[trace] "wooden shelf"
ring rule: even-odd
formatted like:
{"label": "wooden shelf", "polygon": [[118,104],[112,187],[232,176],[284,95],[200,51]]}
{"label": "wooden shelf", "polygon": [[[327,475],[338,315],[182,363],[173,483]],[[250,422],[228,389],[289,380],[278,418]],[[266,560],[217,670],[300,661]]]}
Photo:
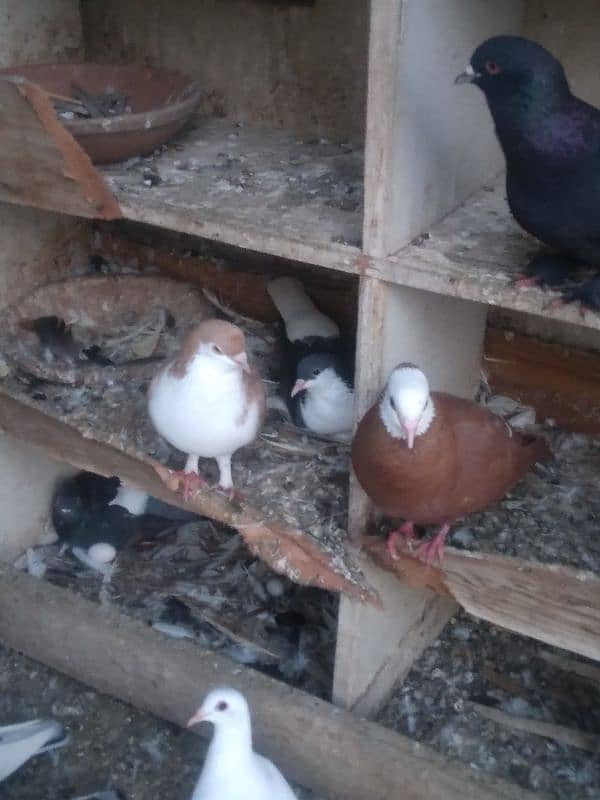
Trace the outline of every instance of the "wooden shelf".
{"label": "wooden shelf", "polygon": [[371,537],[364,542],[365,549],[379,566],[395,575],[405,584],[418,588],[427,588],[453,599],[469,613],[476,617],[516,632],[593,659],[600,660],[600,575],[591,572],[557,564],[544,564],[519,558],[446,548],[443,567],[426,567],[405,549],[394,562],[390,557],[381,537]]}
{"label": "wooden shelf", "polygon": [[503,177],[485,187],[405,248],[386,258],[368,260],[364,273],[372,277],[418,289],[503,308],[567,322],[594,329],[600,329],[600,316],[590,311],[583,317],[575,304],[552,309],[548,305],[559,295],[536,287],[519,289],[513,286],[514,277],[524,269],[531,258],[540,248],[540,244],[521,229],[510,215],[505,195]]}
{"label": "wooden shelf", "polygon": [[[267,423],[257,443],[239,452],[234,459],[234,478],[243,493],[243,502],[231,502],[224,493],[209,489],[200,490],[186,503],[178,490],[178,481],[163,464],[171,455],[170,466],[181,468],[183,458],[168,450],[152,428],[145,409],[145,395],[136,381],[96,392],[85,389],[46,385],[37,390],[33,399],[12,379],[4,379],[0,388],[0,428],[3,432],[36,445],[54,458],[106,476],[118,475],[124,483],[143,490],[162,500],[220,521],[238,530],[251,550],[277,571],[297,582],[345,593],[360,600],[378,604],[378,597],[368,584],[348,546],[346,535],[348,448],[317,440],[307,441],[290,427]],[[217,478],[208,461],[202,463],[203,472],[209,480]],[[296,487],[293,480],[302,474],[302,486]]]}
{"label": "wooden shelf", "polygon": [[[363,150],[356,145],[318,140],[303,140],[284,131],[262,126],[236,124],[228,119],[198,118],[194,126],[156,156],[102,168],[102,174],[119,202],[123,216],[129,219],[285,258],[350,272],[356,272],[362,233],[363,199]],[[143,183],[150,170],[160,177],[160,184],[149,186]]]}
{"label": "wooden shelf", "polygon": [[388,257],[372,257],[362,251],[364,156],[361,145],[295,137],[284,130],[208,117],[197,117],[189,129],[158,154],[95,170],[70,135],[57,123],[45,94],[29,84],[29,95],[20,94],[15,86],[4,81],[1,88],[38,141],[38,153],[47,153],[44,144],[53,146],[52,174],[61,168],[60,145],[74,175],[80,162],[86,166],[86,182],[44,177],[43,186],[30,184],[30,162],[25,173],[9,154],[19,148],[14,135],[20,129],[13,126],[7,145],[7,167],[13,172],[11,191],[0,191],[1,199],[79,215],[90,215],[90,208],[100,208],[96,216],[118,217],[220,242],[269,255],[377,279],[420,290],[600,329],[600,317],[592,312],[582,317],[577,306],[548,307],[555,295],[537,288],[516,289],[512,281],[540,246],[515,223],[506,204],[503,178],[484,188],[409,245]]}
{"label": "wooden shelf", "polygon": [[[575,304],[551,309],[550,304],[559,295],[536,287],[518,289],[512,284],[541,245],[520,228],[509,213],[502,177],[485,187],[408,246],[385,258],[371,257],[360,252],[362,217],[362,151],[326,142],[305,143],[284,132],[253,126],[237,127],[229,121],[209,119],[202,122],[159,156],[139,161],[132,166],[120,165],[101,171],[115,195],[125,218],[297,261],[384,280],[391,283],[600,330],[600,316],[589,311],[584,317]],[[143,184],[144,169],[155,168],[164,183],[149,188]]]}
{"label": "wooden shelf", "polygon": [[[276,570],[301,583],[309,583],[376,604],[379,599],[362,572],[347,539],[345,513],[347,452],[344,448],[304,437],[286,426],[268,424],[257,444],[240,452],[235,458],[235,473],[247,500],[238,506],[216,491],[201,491],[187,505],[175,490],[177,482],[155,458],[160,445],[145,416],[143,395],[137,386],[98,396],[69,409],[64,388],[44,387],[48,399],[31,399],[11,380],[4,380],[0,393],[0,426],[4,432],[41,447],[46,453],[76,466],[106,475],[118,474],[122,480],[168,502],[187,507],[237,528],[251,549]],[[475,542],[488,552],[470,552],[449,548],[443,569],[427,568],[405,551],[397,562],[390,561],[382,537],[364,540],[364,547],[374,561],[410,586],[430,589],[441,595],[453,598],[470,613],[541,640],[593,658],[600,658],[600,576],[575,564],[541,563],[551,532],[536,522],[536,509],[545,490],[542,482],[556,479],[551,474],[545,477],[533,476],[537,491],[530,486],[471,520]],[[541,542],[535,542],[526,526],[518,530],[524,544],[518,558],[494,553],[489,530],[530,518]],[[298,468],[315,479],[308,491],[311,503],[305,503],[281,482],[281,475],[294,476]],[[567,538],[578,527],[567,511],[554,520],[554,536]],[[335,520],[336,509],[345,512],[343,520]],[[477,542],[478,532],[482,539],[487,526],[488,541]],[[573,471],[580,469],[580,461],[574,461]],[[587,504],[587,496],[577,502]],[[576,550],[570,560],[577,560]]]}

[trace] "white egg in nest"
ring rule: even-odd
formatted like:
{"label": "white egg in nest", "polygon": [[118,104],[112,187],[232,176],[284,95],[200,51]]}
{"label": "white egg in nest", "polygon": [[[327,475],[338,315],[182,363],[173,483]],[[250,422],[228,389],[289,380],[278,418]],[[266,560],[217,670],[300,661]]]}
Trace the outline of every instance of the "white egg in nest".
{"label": "white egg in nest", "polygon": [[87,553],[89,558],[96,562],[96,563],[105,564],[112,562],[116,556],[116,550],[114,546],[105,542],[100,542],[89,547]]}

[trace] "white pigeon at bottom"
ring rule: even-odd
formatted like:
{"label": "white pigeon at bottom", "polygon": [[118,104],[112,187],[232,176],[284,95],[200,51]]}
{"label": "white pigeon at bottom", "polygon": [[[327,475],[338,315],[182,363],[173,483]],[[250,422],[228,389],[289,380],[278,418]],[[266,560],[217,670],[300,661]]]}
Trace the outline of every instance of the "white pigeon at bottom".
{"label": "white pigeon at bottom", "polygon": [[209,747],[204,765],[191,800],[297,800],[296,796],[282,774],[272,762],[253,751],[250,714],[246,699],[234,689],[224,688],[211,691],[189,723],[188,727],[204,720],[213,723],[215,730]]}

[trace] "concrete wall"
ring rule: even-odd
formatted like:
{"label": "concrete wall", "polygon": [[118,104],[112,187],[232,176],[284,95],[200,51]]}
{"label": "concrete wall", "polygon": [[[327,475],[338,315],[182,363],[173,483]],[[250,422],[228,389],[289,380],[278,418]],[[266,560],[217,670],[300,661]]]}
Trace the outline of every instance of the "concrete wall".
{"label": "concrete wall", "polygon": [[319,0],[312,6],[274,3],[269,0],[99,0],[82,0],[83,33],[87,56],[93,60],[123,63],[138,61],[179,69],[194,77],[208,94],[203,111],[237,120],[284,127],[303,135],[362,138],[364,134],[369,14],[369,0]]}

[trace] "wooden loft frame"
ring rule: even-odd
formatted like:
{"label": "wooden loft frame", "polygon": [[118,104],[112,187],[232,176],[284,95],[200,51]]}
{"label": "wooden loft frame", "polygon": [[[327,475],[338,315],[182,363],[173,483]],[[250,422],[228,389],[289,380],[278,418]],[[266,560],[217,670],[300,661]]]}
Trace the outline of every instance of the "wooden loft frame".
{"label": "wooden loft frame", "polygon": [[[44,182],[33,192],[21,191],[12,153],[20,147],[19,138],[0,133],[0,172],[14,174],[13,184],[0,183],[0,199],[81,216],[118,217],[352,275],[359,282],[357,381],[357,418],[373,399],[387,371],[401,358],[424,363],[435,387],[471,397],[479,377],[488,305],[595,328],[600,327],[595,315],[581,321],[576,308],[545,310],[541,291],[517,292],[509,283],[530,244],[510,220],[494,178],[502,164],[484,104],[450,98],[449,84],[473,46],[496,30],[521,29],[524,4],[515,0],[500,4],[452,0],[446,3],[379,0],[371,4],[364,213],[344,217],[321,209],[290,208],[285,217],[246,208],[235,196],[220,210],[198,171],[191,185],[169,184],[149,193],[120,166],[86,171],[86,186],[76,176],[81,153],[74,140],[60,148],[42,96],[36,104],[12,82],[0,81],[0,89],[22,126],[30,126],[45,158]],[[467,610],[505,626],[594,657],[600,655],[600,633],[597,622],[599,576],[591,575],[582,582],[575,570],[523,564],[509,559],[477,557],[451,552],[445,574],[427,573],[409,557],[392,566],[373,542],[357,557],[365,580],[360,593],[333,582],[326,558],[314,582],[342,592],[334,686],[336,703],[372,714],[461,603]],[[72,428],[3,393],[0,398],[0,425],[8,432],[40,444],[50,455],[105,474],[114,472],[164,499],[179,502],[146,460]],[[355,546],[372,512],[355,482],[350,485],[349,528]],[[216,508],[202,496],[195,508],[244,529],[251,546],[270,560],[259,534],[252,543],[247,519],[237,519],[225,505]],[[434,158],[422,147],[423,135],[441,114],[449,123],[436,129],[438,152],[454,154],[452,159]],[[274,153],[286,153],[290,137],[271,128],[263,141]],[[197,133],[191,131],[183,136],[177,158],[183,159],[198,147]],[[525,587],[520,603],[499,601],[510,582]],[[299,533],[295,557],[322,558]],[[548,604],[552,576],[559,575],[562,590],[555,607]],[[475,579],[480,566],[500,582],[487,585]],[[462,127],[463,102],[471,103],[467,113],[477,136]],[[355,149],[335,155],[345,166],[359,158]],[[89,189],[107,204],[90,212]],[[422,69],[423,45],[433,43],[428,69]],[[169,170],[169,151],[157,157],[157,168]],[[213,147],[225,125],[220,120],[213,125]],[[384,609],[360,601],[366,597],[379,600]],[[526,627],[520,621],[525,612],[536,622]],[[461,233],[467,228],[474,233],[466,243]],[[451,329],[461,330],[461,337],[448,338]],[[454,28],[451,23],[456,16],[465,24]],[[576,611],[569,607],[573,596],[578,599]],[[248,125],[248,137],[259,135]],[[491,180],[492,191],[481,189]]]}
{"label": "wooden loft frame", "polygon": [[406,800],[534,800],[537,796],[514,785],[448,760],[421,744],[272,679],[194,644],[169,638],[109,608],[101,608],[82,597],[0,565],[0,638],[7,644],[79,680],[178,725],[184,725],[192,709],[218,674],[220,682],[243,691],[252,708],[257,749],[274,759],[289,778],[304,784],[334,800],[385,800],[401,796]]}

